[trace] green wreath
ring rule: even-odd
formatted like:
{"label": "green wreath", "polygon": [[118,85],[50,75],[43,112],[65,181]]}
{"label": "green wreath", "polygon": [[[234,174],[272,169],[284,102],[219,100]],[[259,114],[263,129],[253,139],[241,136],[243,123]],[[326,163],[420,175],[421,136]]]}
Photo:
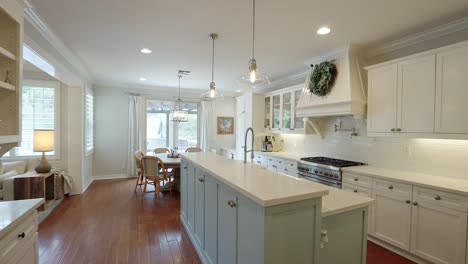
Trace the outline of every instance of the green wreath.
{"label": "green wreath", "polygon": [[336,79],[337,73],[338,73],[336,65],[334,64],[334,60],[330,61],[326,60],[315,66],[310,77],[310,81],[308,86],[308,90],[313,94],[320,96],[324,96],[328,94],[333,86]]}

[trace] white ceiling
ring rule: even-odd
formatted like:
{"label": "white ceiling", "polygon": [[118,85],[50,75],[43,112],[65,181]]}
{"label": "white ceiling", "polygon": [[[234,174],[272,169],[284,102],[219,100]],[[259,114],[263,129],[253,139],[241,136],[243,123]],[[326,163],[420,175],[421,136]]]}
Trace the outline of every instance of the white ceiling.
{"label": "white ceiling", "polygon": [[[211,40],[207,35],[213,31],[221,36],[216,42],[216,71],[215,80],[220,90],[231,91],[238,89],[240,77],[247,72],[251,51],[251,22],[252,0],[199,0],[195,1],[169,0],[30,0],[35,9],[51,28],[81,59],[98,82],[133,84],[143,84],[166,87],[176,87],[178,82],[176,75],[179,69],[191,70],[192,74],[183,80],[182,87],[207,90],[211,77]],[[259,71],[274,79],[305,69],[304,61],[325,52],[342,47],[350,43],[371,46],[455,20],[468,14],[468,0],[288,0],[257,0],[257,28],[256,57]],[[321,37],[314,32],[322,25],[331,26],[332,34]],[[144,47],[154,50],[152,54],[144,55],[138,51]],[[140,77],[148,78],[145,82],[138,81]]]}

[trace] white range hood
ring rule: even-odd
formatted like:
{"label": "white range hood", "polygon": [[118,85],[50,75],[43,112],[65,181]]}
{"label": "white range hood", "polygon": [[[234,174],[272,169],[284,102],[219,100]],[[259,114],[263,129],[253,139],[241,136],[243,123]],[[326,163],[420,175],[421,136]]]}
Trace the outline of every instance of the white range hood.
{"label": "white range hood", "polygon": [[365,81],[362,77],[356,49],[351,46],[311,60],[306,62],[308,65],[313,64],[318,64],[326,60],[334,60],[337,67],[338,74],[334,85],[331,89],[330,93],[324,97],[320,97],[310,93],[307,88],[309,83],[310,75],[307,78],[303,92],[296,108],[296,115],[299,117],[318,117],[341,116],[353,116],[357,118],[363,118],[366,110],[366,86],[364,86]]}

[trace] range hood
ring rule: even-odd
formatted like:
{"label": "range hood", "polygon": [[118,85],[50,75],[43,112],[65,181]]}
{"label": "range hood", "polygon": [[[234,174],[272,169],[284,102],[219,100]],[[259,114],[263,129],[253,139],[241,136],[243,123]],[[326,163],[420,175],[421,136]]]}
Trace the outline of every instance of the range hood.
{"label": "range hood", "polygon": [[315,65],[327,60],[334,60],[338,71],[335,83],[328,95],[321,97],[315,95],[309,92],[307,88],[309,83],[310,73],[307,78],[301,97],[296,108],[296,116],[301,117],[319,117],[342,116],[353,116],[357,118],[363,118],[366,110],[366,90],[365,81],[362,77],[361,70],[358,59],[358,53],[356,48],[349,46],[348,47],[308,61],[305,63]]}

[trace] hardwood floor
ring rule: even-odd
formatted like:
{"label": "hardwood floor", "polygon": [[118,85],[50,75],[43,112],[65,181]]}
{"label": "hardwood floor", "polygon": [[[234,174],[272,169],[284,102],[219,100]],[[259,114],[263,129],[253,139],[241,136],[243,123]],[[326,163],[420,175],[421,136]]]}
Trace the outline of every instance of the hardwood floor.
{"label": "hardwood floor", "polygon": [[[134,180],[112,180],[108,181],[95,181],[84,195],[67,197],[39,226],[39,245],[40,263],[46,264],[61,263],[164,263],[201,263],[179,219],[179,212],[180,198],[177,192],[161,194],[159,201],[155,199],[154,193],[133,192],[134,188]],[[367,264],[406,264],[413,263],[379,246],[369,242]]]}

